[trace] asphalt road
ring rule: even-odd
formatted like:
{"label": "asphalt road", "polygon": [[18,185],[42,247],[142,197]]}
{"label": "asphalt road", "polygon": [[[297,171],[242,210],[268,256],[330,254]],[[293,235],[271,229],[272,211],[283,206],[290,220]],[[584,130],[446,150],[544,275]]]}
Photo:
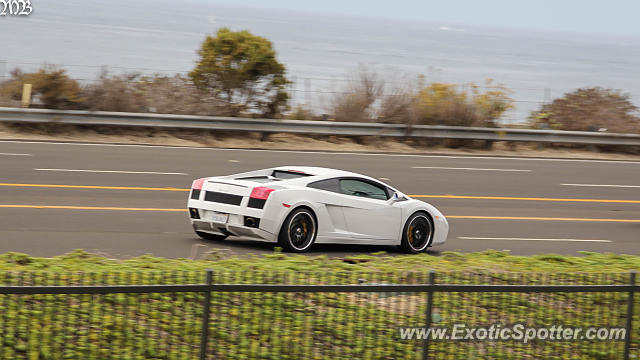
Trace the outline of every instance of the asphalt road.
{"label": "asphalt road", "polygon": [[[38,256],[54,256],[80,248],[119,258],[148,254],[166,257],[189,257],[215,248],[225,253],[242,254],[273,252],[273,245],[237,239],[220,242],[203,241],[193,234],[185,210],[187,190],[194,178],[227,174],[280,165],[302,165],[332,167],[366,174],[383,180],[411,195],[419,195],[443,211],[450,221],[451,230],[447,244],[434,249],[433,254],[446,250],[470,252],[488,249],[509,249],[515,254],[559,253],[574,254],[578,251],[589,251],[640,254],[640,162],[620,161],[419,155],[366,154],[161,147],[149,146],[82,144],[0,141],[0,252],[16,251]],[[395,247],[324,245],[315,247],[311,253],[338,256],[382,251],[397,253]]]}

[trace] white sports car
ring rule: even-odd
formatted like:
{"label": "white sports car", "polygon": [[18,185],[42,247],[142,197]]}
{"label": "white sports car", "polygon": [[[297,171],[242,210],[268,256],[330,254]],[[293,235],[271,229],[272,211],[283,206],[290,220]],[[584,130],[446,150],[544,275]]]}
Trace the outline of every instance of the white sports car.
{"label": "white sports car", "polygon": [[196,233],[204,239],[222,240],[231,235],[264,241],[279,243],[284,249],[294,252],[305,252],[315,243],[399,245],[408,253],[419,253],[431,246],[443,244],[447,238],[449,226],[443,214],[430,204],[410,198],[397,190],[373,178],[350,172],[318,167],[284,166],[225,176],[220,176],[198,179],[193,182],[188,202],[190,220]]}

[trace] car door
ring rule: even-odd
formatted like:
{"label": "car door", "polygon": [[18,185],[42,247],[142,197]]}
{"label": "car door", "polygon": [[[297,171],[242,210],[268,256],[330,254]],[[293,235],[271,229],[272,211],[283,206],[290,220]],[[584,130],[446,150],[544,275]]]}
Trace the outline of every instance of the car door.
{"label": "car door", "polygon": [[354,239],[362,239],[395,240],[400,232],[401,213],[402,211],[399,206],[394,206],[394,202],[389,202],[389,198],[393,195],[384,185],[367,179],[359,178],[343,178],[339,180],[340,190],[343,195],[343,211],[347,228]]}
{"label": "car door", "polygon": [[309,197],[315,202],[322,205],[317,214],[319,223],[318,238],[319,243],[323,240],[322,237],[335,240],[350,240],[351,236],[347,228],[346,222],[344,217],[343,208],[344,197],[339,190],[339,180],[336,178],[332,178],[308,183],[307,188],[318,190],[317,193],[312,192]]}

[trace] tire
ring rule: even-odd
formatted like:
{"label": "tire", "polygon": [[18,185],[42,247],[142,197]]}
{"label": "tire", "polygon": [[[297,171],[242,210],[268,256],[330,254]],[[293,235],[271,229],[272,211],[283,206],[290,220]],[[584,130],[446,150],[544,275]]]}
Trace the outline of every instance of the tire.
{"label": "tire", "polygon": [[423,212],[416,212],[407,221],[403,229],[401,247],[405,252],[413,254],[419,253],[425,251],[432,242],[434,231],[433,222],[428,214]]}
{"label": "tire", "polygon": [[317,234],[317,221],[315,216],[312,211],[306,208],[298,208],[291,212],[284,221],[278,237],[278,242],[280,246],[287,251],[299,253],[304,252],[309,250],[315,241]]}
{"label": "tire", "polygon": [[220,235],[203,232],[197,231],[195,231],[198,236],[204,239],[208,240],[221,241],[227,238],[229,236],[225,235]]}

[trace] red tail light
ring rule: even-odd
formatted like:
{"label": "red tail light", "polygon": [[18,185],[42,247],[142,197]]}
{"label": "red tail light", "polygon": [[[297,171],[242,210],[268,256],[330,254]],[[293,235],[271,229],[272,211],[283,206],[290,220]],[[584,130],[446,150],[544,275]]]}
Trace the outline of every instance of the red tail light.
{"label": "red tail light", "polygon": [[265,187],[255,187],[257,188],[253,188],[253,189],[250,196],[252,198],[263,200],[267,200],[271,192],[275,191],[276,190],[271,188]]}
{"label": "red tail light", "polygon": [[206,179],[207,178],[200,178],[202,179],[198,179],[194,181],[193,180],[192,189],[197,190],[201,190],[203,186],[203,184]]}

